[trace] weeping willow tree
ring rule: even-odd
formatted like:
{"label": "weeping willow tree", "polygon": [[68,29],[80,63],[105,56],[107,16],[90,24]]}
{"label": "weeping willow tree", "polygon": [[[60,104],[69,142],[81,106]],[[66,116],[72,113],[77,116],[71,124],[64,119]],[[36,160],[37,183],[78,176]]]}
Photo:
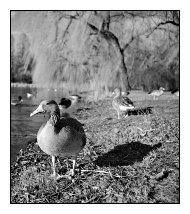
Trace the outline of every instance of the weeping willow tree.
{"label": "weeping willow tree", "polygon": [[[26,11],[22,12],[16,11],[12,17],[11,24],[11,32],[15,40],[15,35],[19,33],[26,35],[30,43],[28,54],[24,64],[26,71],[31,63],[31,55],[33,64],[32,74],[33,82],[45,85],[53,85],[80,90],[98,90],[100,93],[111,90],[116,87],[120,87],[124,90],[128,90],[142,87],[146,90],[151,84],[142,78],[148,74],[153,66],[160,68],[160,64],[164,65],[163,72],[170,72],[171,68],[176,71],[179,68],[173,66],[178,58],[179,12],[175,11]],[[158,74],[157,69],[152,70]],[[153,74],[151,78],[155,78]]]}

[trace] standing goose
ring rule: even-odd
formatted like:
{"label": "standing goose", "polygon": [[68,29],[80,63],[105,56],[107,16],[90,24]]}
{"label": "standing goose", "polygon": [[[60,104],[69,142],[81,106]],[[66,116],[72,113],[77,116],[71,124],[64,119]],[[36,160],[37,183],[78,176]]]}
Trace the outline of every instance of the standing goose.
{"label": "standing goose", "polygon": [[[113,108],[117,111],[118,117],[119,120],[120,118],[120,114],[123,112],[127,112],[127,110],[132,109],[134,109],[134,106],[132,101],[126,96],[122,96],[121,91],[119,88],[116,88],[113,93],[114,95],[115,93],[115,96],[112,102],[112,104]],[[126,115],[127,117],[127,114]]]}
{"label": "standing goose", "polygon": [[156,98],[157,96],[157,98],[163,94],[165,89],[166,88],[160,87],[159,90],[155,90],[149,93],[149,95],[153,96],[154,101]]}
{"label": "standing goose", "polygon": [[48,121],[42,124],[37,134],[37,140],[38,144],[42,150],[48,155],[52,156],[53,176],[56,176],[55,161],[56,156],[66,157],[70,157],[73,161],[72,176],[74,176],[75,170],[76,158],[79,152],[82,150],[86,143],[86,137],[82,126],[80,122],[73,118],[60,118],[60,112],[57,103],[53,100],[49,101],[45,100],[40,103],[40,104],[36,110],[30,114],[30,117],[36,114],[41,113],[48,113],[50,117]]}
{"label": "standing goose", "polygon": [[11,101],[11,105],[19,105],[23,103],[23,100],[21,96],[18,96],[18,99],[16,100]]}

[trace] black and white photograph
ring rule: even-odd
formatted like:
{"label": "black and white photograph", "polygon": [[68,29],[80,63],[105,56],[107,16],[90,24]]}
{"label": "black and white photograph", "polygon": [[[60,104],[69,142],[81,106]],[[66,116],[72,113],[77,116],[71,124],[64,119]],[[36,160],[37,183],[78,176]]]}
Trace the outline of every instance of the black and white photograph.
{"label": "black and white photograph", "polygon": [[180,132],[180,10],[15,10],[10,10],[10,144],[10,204],[142,204],[180,204],[180,158],[179,154]]}

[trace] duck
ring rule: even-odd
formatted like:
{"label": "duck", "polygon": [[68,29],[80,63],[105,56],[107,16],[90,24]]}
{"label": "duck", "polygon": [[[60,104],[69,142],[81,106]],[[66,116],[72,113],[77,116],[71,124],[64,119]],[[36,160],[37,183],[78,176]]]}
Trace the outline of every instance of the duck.
{"label": "duck", "polygon": [[33,94],[29,93],[26,93],[27,97],[28,98],[34,97],[33,96]]}
{"label": "duck", "polygon": [[131,109],[134,109],[135,107],[133,103],[128,97],[121,94],[121,90],[118,88],[116,88],[113,93],[116,96],[113,99],[112,104],[113,108],[117,111],[118,117],[118,119],[122,118],[120,117],[122,112],[125,112],[126,113],[126,117],[128,116],[127,111]]}
{"label": "duck", "polygon": [[18,105],[21,105],[23,102],[23,100],[21,96],[18,96],[18,99],[16,100],[11,101],[11,105],[16,105],[14,106]]}
{"label": "duck", "polygon": [[126,91],[122,91],[121,94],[121,95],[126,96],[127,96],[131,93],[129,91],[125,92]]}
{"label": "duck", "polygon": [[71,105],[72,101],[69,99],[64,97],[62,98],[61,99],[58,105],[60,109],[60,110],[64,108],[65,109],[69,108]]}
{"label": "duck", "polygon": [[77,95],[71,95],[70,98],[72,99],[65,98],[61,98],[61,99],[58,105],[60,112],[61,116],[65,114],[65,110],[69,108],[70,109],[77,103],[80,98],[81,100],[81,97]]}
{"label": "duck", "polygon": [[156,100],[156,98],[157,98],[163,94],[165,90],[165,88],[161,87],[160,86],[159,90],[155,90],[149,93],[150,96],[153,96],[153,99]]}
{"label": "duck", "polygon": [[82,124],[77,120],[73,118],[69,117],[68,118],[60,117],[60,111],[57,103],[53,100],[43,100],[39,105],[36,110],[33,111],[30,115],[30,117],[40,113],[49,113],[49,120],[42,124],[37,134],[37,143],[43,152],[44,152],[52,157],[52,161],[53,175],[55,177],[62,177],[59,175],[57,175],[56,170],[55,161],[55,157],[62,157],[64,158],[71,157],[73,162],[73,166],[71,172],[71,176],[75,176],[75,168],[77,156],[79,152],[83,149],[86,144],[86,136]]}

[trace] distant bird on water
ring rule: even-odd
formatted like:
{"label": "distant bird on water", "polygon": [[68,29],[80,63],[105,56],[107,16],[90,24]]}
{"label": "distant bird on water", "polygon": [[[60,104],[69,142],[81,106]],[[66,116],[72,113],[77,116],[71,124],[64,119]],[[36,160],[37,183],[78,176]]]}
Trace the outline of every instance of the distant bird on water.
{"label": "distant bird on water", "polygon": [[149,93],[150,96],[153,96],[153,99],[156,100],[156,98],[157,98],[163,94],[165,89],[166,88],[160,87],[159,90],[155,90]]}
{"label": "distant bird on water", "polygon": [[23,103],[23,100],[21,96],[18,96],[18,99],[16,100],[11,101],[11,105],[19,105]]}
{"label": "distant bird on water", "polygon": [[29,93],[25,94],[27,95],[27,98],[29,98],[33,97],[33,94]]}
{"label": "distant bird on water", "polygon": [[[116,88],[113,93],[115,96],[112,102],[112,104],[113,108],[117,111],[118,117],[119,120],[120,118],[120,114],[121,116],[122,112],[126,112],[126,114],[128,110],[133,109],[134,109],[134,105],[132,101],[126,96],[124,96],[121,94],[121,90],[118,88]],[[126,116],[128,116],[127,113]]]}
{"label": "distant bird on water", "polygon": [[[81,123],[73,118],[60,118],[60,112],[57,103],[53,100],[49,101],[45,100],[40,103],[40,104],[36,110],[30,114],[30,117],[36,114],[41,113],[48,113],[50,117],[48,121],[42,124],[37,134],[37,142],[41,149],[48,155],[52,156],[53,176],[56,176],[55,157],[60,156],[65,158],[70,157],[73,161],[72,176],[74,176],[75,172],[76,159],[78,154],[84,147],[86,143],[86,138],[84,130]],[[57,178],[63,177],[65,176],[58,176]]]}

